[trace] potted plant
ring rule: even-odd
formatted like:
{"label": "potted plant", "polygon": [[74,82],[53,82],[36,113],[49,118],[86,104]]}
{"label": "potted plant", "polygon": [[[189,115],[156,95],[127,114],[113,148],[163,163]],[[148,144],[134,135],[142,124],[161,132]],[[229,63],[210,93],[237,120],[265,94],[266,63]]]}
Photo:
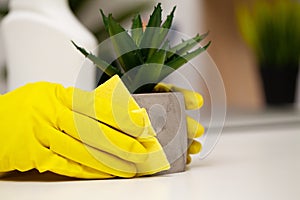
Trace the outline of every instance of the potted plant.
{"label": "potted plant", "polygon": [[94,55],[73,42],[75,46],[80,52],[97,66],[102,71],[100,83],[104,82],[110,77],[116,74],[120,76],[127,87],[141,107],[145,107],[150,117],[151,122],[158,134],[158,138],[164,149],[171,165],[171,169],[167,173],[174,172],[183,171],[185,167],[187,144],[186,120],[184,102],[183,96],[178,93],[159,93],[152,94],[154,91],[154,87],[170,74],[207,49],[211,42],[202,47],[196,45],[207,36],[207,33],[200,35],[198,34],[194,37],[186,40],[182,40],[179,44],[172,45],[171,36],[174,35],[174,31],[170,29],[174,18],[175,6],[164,22],[162,22],[162,11],[160,2],[154,9],[149,19],[148,24],[144,27],[140,14],[137,14],[132,21],[132,25],[130,30],[125,30],[113,17],[110,13],[107,17],[101,9],[101,13],[106,32],[111,36],[101,45],[107,50],[112,48],[114,56],[107,56],[107,52],[99,55]]}
{"label": "potted plant", "polygon": [[256,56],[260,70],[266,98],[267,105],[275,105],[290,104],[294,102],[295,98],[296,84],[297,76],[299,69],[300,43],[300,6],[299,2],[293,1],[283,1],[279,0],[272,3],[263,1],[258,1],[254,4],[253,9],[249,9],[243,6],[239,7],[237,14],[240,28],[242,35],[247,43],[250,45]]}

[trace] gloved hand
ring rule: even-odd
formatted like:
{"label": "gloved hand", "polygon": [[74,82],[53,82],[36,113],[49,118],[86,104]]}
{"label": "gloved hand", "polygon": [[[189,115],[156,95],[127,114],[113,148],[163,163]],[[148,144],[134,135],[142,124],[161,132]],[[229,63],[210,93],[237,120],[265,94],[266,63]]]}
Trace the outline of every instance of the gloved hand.
{"label": "gloved hand", "polygon": [[35,168],[41,172],[48,171],[72,177],[85,178],[92,178],[131,177],[150,174],[169,169],[170,166],[162,149],[156,138],[145,109],[140,108],[128,91],[118,76],[115,76],[94,90],[90,92],[71,87],[65,88],[58,84],[43,82],[28,84],[4,95],[0,96],[0,172],[8,172],[14,170],[27,171]]}
{"label": "gloved hand", "polygon": [[[192,110],[201,108],[203,104],[203,98],[199,93],[181,88],[175,86],[171,84],[161,83],[159,83],[155,86],[154,91],[157,92],[179,92],[183,94],[185,102],[185,106],[187,110]],[[204,127],[195,120],[189,116],[187,114],[187,119],[186,117],[187,122],[188,142],[188,150],[187,159],[186,163],[189,164],[191,161],[191,154],[196,154],[200,152],[202,147],[201,143],[195,140],[197,138],[201,137],[204,133]]]}

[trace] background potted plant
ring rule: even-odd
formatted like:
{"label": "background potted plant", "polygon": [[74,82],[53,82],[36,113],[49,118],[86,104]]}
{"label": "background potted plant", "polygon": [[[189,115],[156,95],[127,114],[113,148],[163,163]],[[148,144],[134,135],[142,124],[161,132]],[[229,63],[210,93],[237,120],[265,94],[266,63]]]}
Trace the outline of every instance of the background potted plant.
{"label": "background potted plant", "polygon": [[281,105],[294,103],[295,99],[297,76],[299,69],[300,41],[300,4],[296,1],[284,1],[278,0],[274,2],[257,1],[251,10],[244,6],[239,7],[237,13],[240,29],[243,37],[255,53],[260,70],[264,88],[267,105]]}
{"label": "background potted plant", "polygon": [[105,53],[96,55],[73,43],[77,49],[100,69],[101,73],[99,84],[105,81],[112,76],[119,75],[128,89],[133,94],[140,106],[145,107],[149,115],[154,128],[158,134],[158,138],[164,149],[171,165],[171,169],[166,173],[182,171],[185,170],[187,145],[188,141],[186,127],[186,118],[183,95],[176,93],[166,93],[144,94],[154,92],[154,87],[166,77],[208,48],[210,41],[203,48],[198,45],[207,35],[207,33],[201,35],[197,34],[195,37],[185,40],[181,40],[178,44],[172,45],[172,38],[175,32],[170,30],[175,12],[175,6],[164,22],[162,22],[162,10],[160,2],[154,9],[146,26],[144,25],[140,14],[135,15],[132,21],[131,29],[127,30],[120,25],[110,14],[107,17],[101,9],[102,18],[106,31],[110,36],[108,40],[104,41],[104,45],[105,50],[113,49],[113,59]]}

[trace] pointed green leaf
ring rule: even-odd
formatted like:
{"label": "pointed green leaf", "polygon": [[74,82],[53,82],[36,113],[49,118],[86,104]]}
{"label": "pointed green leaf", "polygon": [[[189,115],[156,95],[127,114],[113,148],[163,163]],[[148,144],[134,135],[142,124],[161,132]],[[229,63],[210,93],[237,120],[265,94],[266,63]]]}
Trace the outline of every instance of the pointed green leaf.
{"label": "pointed green leaf", "polygon": [[86,57],[91,53],[87,52],[84,48],[78,46],[75,42],[71,40],[71,42],[76,48],[78,50]]}
{"label": "pointed green leaf", "polygon": [[162,68],[160,78],[160,80],[164,79],[166,77],[174,71],[181,67],[182,66],[190,60],[197,56],[208,48],[211,43],[210,41],[208,44],[207,44],[203,47],[201,47],[194,51],[183,56],[179,56],[175,59],[165,63],[165,65],[169,67],[166,67]]}
{"label": "pointed green leaf", "polygon": [[157,51],[145,62],[148,63],[155,63],[164,64],[164,63],[166,56],[166,50],[162,49],[161,49]]}
{"label": "pointed green leaf", "polygon": [[142,59],[139,50],[134,41],[121,25],[115,21],[111,15],[109,15],[108,18],[108,29],[111,41],[112,41],[115,52],[118,58],[118,60],[125,72],[128,71],[134,67],[138,66],[142,64]]}
{"label": "pointed green leaf", "polygon": [[[153,46],[158,46],[162,43],[163,43],[167,35],[168,34],[171,27],[174,15],[175,9],[176,11],[176,5],[172,10],[170,14],[167,17],[166,21],[163,24],[161,29],[155,31],[159,32],[158,36],[156,33],[157,36],[153,42]],[[153,49],[152,49],[151,48],[149,52],[148,59],[150,58],[154,51]]]}
{"label": "pointed green leaf", "polygon": [[107,20],[108,32],[111,37],[119,33],[125,32],[125,29],[117,22],[116,22],[112,16],[112,14],[109,14],[108,18],[107,16]]}
{"label": "pointed green leaf", "polygon": [[165,62],[166,56],[169,46],[169,41],[166,41],[162,47],[162,48],[156,51],[146,62],[147,63],[155,63],[164,64]]}
{"label": "pointed green leaf", "polygon": [[140,14],[137,14],[137,16],[136,14],[132,20],[132,24],[131,29],[143,28],[143,26]]}
{"label": "pointed green leaf", "polygon": [[177,58],[166,63],[164,64],[176,70],[177,69],[186,63],[190,60],[197,56],[201,53],[206,50],[206,48],[210,45],[210,41],[205,47],[201,47],[194,51],[186,54],[182,56],[177,57]]}
{"label": "pointed green leaf", "polygon": [[132,21],[131,32],[132,39],[134,40],[137,46],[139,46],[143,33],[143,26],[142,22],[141,17],[138,13],[133,19]]}
{"label": "pointed green leaf", "polygon": [[[157,16],[158,10],[157,12],[158,9],[160,13],[159,20],[157,20],[157,24],[155,24],[151,22],[149,22],[145,31],[145,39],[143,38],[141,45],[142,48],[150,48],[143,51],[143,54],[146,59],[149,59],[160,45],[162,44],[166,37],[172,24],[175,10],[176,10],[176,6],[172,9],[171,13],[167,16],[167,18],[163,24],[162,23],[162,27],[160,27],[161,19],[161,10],[160,5],[159,3],[157,7],[154,11],[150,19],[155,17],[155,12]],[[151,27],[157,27],[155,28],[149,28]]]}
{"label": "pointed green leaf", "polygon": [[197,34],[195,37],[188,40],[184,41],[181,43],[171,48],[167,55],[167,57],[170,61],[172,58],[171,58],[174,54],[181,55],[182,55],[186,53],[193,48],[208,35],[208,32],[201,35]]}
{"label": "pointed green leaf", "polygon": [[171,12],[167,17],[166,21],[163,23],[162,28],[169,29],[170,29],[173,21],[174,13],[176,9],[176,6],[174,6]]}
{"label": "pointed green leaf", "polygon": [[147,85],[143,86],[134,92],[143,92],[148,91],[146,92],[151,92],[153,88],[157,83],[161,81],[160,77],[162,68],[164,67],[165,57],[166,59],[166,53],[168,49],[169,42],[167,40],[161,49],[157,50],[145,64],[141,66],[136,75],[134,78],[133,85],[135,89],[143,83],[145,82],[151,84],[145,84]]}
{"label": "pointed green leaf", "polygon": [[142,49],[142,53],[144,60],[146,60],[150,58],[151,56],[155,51],[155,49],[159,48],[160,44],[158,38],[159,38],[161,21],[161,14],[162,10],[161,7],[161,3],[158,3],[158,4],[154,9],[153,13],[151,15],[148,23],[142,38],[141,41],[140,46]]}
{"label": "pointed green leaf", "polygon": [[149,21],[147,25],[147,27],[160,27],[161,23],[161,14],[162,12],[161,3],[157,3],[159,4],[155,7],[153,12],[150,17]]}
{"label": "pointed green leaf", "polygon": [[76,42],[71,41],[74,46],[86,57],[90,60],[101,70],[105,73],[110,76],[117,74],[120,76],[122,76],[122,73],[116,68],[109,64],[105,61],[98,57],[97,57],[91,53],[87,52],[84,48],[80,47],[79,46],[74,43]]}
{"label": "pointed green leaf", "polygon": [[207,50],[207,48],[211,45],[211,41],[210,41],[203,47],[201,47],[205,50]]}
{"label": "pointed green leaf", "polygon": [[106,30],[107,33],[108,31],[108,20],[107,15],[106,17],[102,9],[100,9],[100,11],[102,18],[105,30]]}

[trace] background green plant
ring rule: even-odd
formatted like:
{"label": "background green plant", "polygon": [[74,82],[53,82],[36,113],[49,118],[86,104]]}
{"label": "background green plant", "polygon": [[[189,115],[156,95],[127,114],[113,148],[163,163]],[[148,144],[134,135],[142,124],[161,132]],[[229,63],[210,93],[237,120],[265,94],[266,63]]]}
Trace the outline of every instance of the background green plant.
{"label": "background green plant", "polygon": [[238,21],[242,35],[246,41],[254,51],[261,66],[268,67],[298,67],[300,51],[300,3],[296,1],[286,0],[278,0],[274,2],[257,1],[251,9],[245,6],[240,6],[237,11]]}

